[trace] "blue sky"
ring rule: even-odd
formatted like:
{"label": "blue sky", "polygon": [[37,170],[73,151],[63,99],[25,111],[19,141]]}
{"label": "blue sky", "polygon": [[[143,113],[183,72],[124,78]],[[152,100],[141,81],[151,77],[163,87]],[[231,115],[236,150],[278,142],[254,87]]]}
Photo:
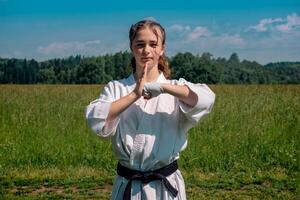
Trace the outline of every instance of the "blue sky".
{"label": "blue sky", "polygon": [[105,1],[85,0],[0,0],[0,57],[33,58],[39,60],[44,60],[52,58],[61,58],[79,54],[89,56],[129,50],[128,32],[130,25],[145,17],[152,17],[159,21],[165,28],[167,32],[167,55],[172,56],[179,52],[190,52],[196,54],[207,52],[212,53],[214,57],[228,57],[235,51],[241,59],[254,60],[262,64],[279,61],[300,61],[300,0],[225,0],[197,1],[155,0],[141,1],[109,0]]}

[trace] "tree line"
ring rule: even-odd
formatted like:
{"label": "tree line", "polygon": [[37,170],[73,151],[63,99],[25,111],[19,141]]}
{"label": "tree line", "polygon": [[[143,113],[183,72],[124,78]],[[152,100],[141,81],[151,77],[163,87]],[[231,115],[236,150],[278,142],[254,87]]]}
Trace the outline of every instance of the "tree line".
{"label": "tree line", "polygon": [[[66,58],[57,58],[39,62],[33,59],[0,58],[0,83],[5,84],[9,83],[16,84],[36,84],[40,83],[55,84],[103,84],[114,79],[121,79],[127,77],[132,71],[131,64],[132,52],[125,51],[116,53],[90,57],[86,57],[79,55]],[[224,58],[214,58],[213,55],[207,52],[200,55],[194,55],[188,52],[183,53],[179,53],[172,57],[168,58],[170,67],[172,72],[172,78],[177,79],[184,78],[192,82],[214,84],[300,84],[300,62],[279,62],[262,65],[254,61],[243,60],[241,61],[236,53],[233,53],[228,59]]]}

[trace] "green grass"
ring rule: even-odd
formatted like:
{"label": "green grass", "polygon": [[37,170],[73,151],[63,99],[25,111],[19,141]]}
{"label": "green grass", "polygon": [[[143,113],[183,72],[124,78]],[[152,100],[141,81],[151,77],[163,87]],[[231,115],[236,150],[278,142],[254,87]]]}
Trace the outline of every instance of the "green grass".
{"label": "green grass", "polygon": [[[252,85],[248,86],[234,85],[219,85],[211,87],[217,96],[213,111],[210,115],[189,132],[189,140],[187,149],[181,155],[179,164],[185,180],[188,199],[297,199],[299,192],[299,155],[300,115],[300,85]],[[0,199],[109,199],[115,171],[116,161],[112,154],[110,141],[101,139],[90,131],[85,121],[84,112],[86,105],[97,97],[103,87],[99,85],[0,85]]]}

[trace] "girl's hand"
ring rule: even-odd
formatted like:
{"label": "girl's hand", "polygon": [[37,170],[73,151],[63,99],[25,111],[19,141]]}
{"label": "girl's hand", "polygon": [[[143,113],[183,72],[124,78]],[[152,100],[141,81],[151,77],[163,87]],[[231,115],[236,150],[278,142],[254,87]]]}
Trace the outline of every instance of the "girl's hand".
{"label": "girl's hand", "polygon": [[143,93],[144,85],[146,81],[147,73],[148,65],[149,64],[145,63],[142,73],[138,76],[140,77],[137,77],[137,81],[136,86],[134,90],[134,93],[139,97],[143,96]]}
{"label": "girl's hand", "polygon": [[151,82],[149,83],[145,83],[144,86],[144,90],[143,90],[145,95],[142,96],[146,96],[150,98],[155,97],[156,97],[162,93],[164,93],[164,91],[161,83],[155,82]]}

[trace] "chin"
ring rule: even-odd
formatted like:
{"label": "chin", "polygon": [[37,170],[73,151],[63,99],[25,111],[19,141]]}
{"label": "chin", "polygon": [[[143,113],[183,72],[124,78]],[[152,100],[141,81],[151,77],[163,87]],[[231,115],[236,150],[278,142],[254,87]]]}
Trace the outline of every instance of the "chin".
{"label": "chin", "polygon": [[[152,67],[158,66],[158,63],[153,63],[153,61],[149,61],[151,62],[148,62],[148,70],[154,68]],[[138,64],[142,67],[140,68],[143,68],[146,62],[142,62]]]}

